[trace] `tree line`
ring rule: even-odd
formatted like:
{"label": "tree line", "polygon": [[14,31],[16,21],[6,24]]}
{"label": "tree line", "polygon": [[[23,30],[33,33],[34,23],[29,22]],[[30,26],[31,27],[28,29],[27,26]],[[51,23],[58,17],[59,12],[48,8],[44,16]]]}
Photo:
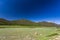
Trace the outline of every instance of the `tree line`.
{"label": "tree line", "polygon": [[5,20],[7,19],[0,18],[0,25],[15,25],[28,26],[39,26],[43,27],[41,26],[46,27],[44,26],[49,27],[59,27],[60,25],[56,24],[56,23],[43,21],[41,22],[34,22],[30,20],[24,19],[17,20],[13,20],[9,21],[11,20]]}

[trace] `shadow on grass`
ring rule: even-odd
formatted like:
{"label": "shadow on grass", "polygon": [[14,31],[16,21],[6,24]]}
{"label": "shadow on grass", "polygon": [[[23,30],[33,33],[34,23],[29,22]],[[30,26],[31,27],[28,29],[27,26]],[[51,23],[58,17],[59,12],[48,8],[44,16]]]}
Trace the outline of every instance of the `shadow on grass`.
{"label": "shadow on grass", "polygon": [[45,36],[47,37],[51,37],[53,36],[60,35],[58,33],[54,33],[49,35]]}

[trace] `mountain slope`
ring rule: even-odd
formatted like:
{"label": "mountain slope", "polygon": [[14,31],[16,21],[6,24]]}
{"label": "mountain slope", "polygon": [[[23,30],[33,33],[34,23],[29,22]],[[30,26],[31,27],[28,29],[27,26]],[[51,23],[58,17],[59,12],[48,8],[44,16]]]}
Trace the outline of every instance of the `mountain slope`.
{"label": "mountain slope", "polygon": [[23,25],[27,25],[25,26],[30,25],[34,25],[36,23],[29,20],[23,19],[20,20],[14,20],[12,21],[14,24]]}
{"label": "mountain slope", "polygon": [[0,18],[0,25],[16,25],[29,26],[37,26],[41,27],[39,26],[48,27],[60,27],[60,25],[56,24],[57,23],[48,22],[44,21],[40,22],[37,23],[30,20],[25,19],[15,20],[10,21],[2,18]]}
{"label": "mountain slope", "polygon": [[0,25],[10,25],[11,23],[11,22],[5,19],[0,18]]}

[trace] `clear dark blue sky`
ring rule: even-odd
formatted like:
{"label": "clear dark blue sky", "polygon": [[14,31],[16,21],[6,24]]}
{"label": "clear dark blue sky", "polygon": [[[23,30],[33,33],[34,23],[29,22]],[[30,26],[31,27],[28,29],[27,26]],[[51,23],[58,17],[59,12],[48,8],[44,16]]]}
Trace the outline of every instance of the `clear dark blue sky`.
{"label": "clear dark blue sky", "polygon": [[33,21],[50,21],[58,23],[60,23],[60,0],[0,0],[0,18],[4,18],[10,20],[19,19],[24,18],[29,19]]}

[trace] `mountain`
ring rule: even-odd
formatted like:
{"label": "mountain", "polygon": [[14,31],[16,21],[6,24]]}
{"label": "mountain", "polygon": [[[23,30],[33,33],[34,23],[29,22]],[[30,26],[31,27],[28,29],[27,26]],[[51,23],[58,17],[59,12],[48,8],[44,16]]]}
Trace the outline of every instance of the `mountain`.
{"label": "mountain", "polygon": [[36,23],[29,20],[23,19],[19,20],[13,20],[12,22],[15,24],[19,25],[23,25],[28,26],[29,25],[30,26],[35,24]]}
{"label": "mountain", "polygon": [[50,22],[42,21],[43,22],[38,22],[38,25],[43,26],[50,27],[54,27],[58,26],[58,24]]}
{"label": "mountain", "polygon": [[0,25],[10,25],[11,23],[11,22],[5,19],[1,18],[0,19]]}
{"label": "mountain", "polygon": [[48,22],[44,21],[40,22],[37,23],[30,20],[24,19],[20,19],[22,20],[14,20],[11,22],[15,25],[19,25],[26,26],[38,26],[49,27],[55,27],[60,26],[60,25],[56,24],[57,23]]}
{"label": "mountain", "polygon": [[42,27],[42,26],[45,27],[60,27],[60,25],[56,24],[57,23],[48,22],[44,21],[40,22],[37,23],[30,20],[24,19],[16,20],[12,20],[12,21],[1,18],[0,19],[0,25],[15,25],[28,26],[35,26],[39,27],[37,26]]}

